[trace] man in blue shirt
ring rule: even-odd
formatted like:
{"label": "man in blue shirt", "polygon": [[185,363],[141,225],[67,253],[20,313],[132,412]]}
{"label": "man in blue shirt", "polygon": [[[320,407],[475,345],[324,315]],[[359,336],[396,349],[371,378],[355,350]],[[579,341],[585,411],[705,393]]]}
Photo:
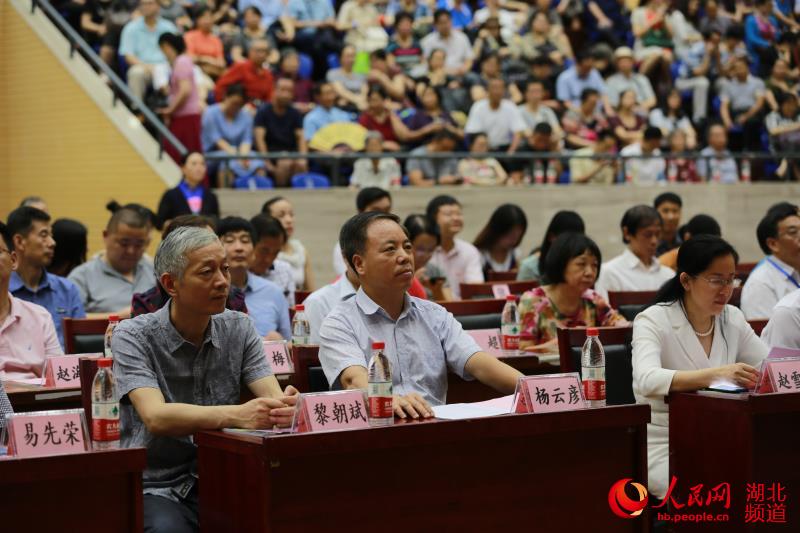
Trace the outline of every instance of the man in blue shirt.
{"label": "man in blue shirt", "polygon": [[505,394],[511,394],[515,389],[521,373],[483,351],[446,309],[436,303],[409,296],[407,292],[414,277],[414,252],[407,232],[396,215],[379,212],[364,212],[353,217],[342,227],[340,238],[343,254],[361,284],[355,296],[339,303],[324,320],[320,332],[319,358],[330,385],[350,389],[366,389],[368,385],[367,365],[371,356],[371,342],[385,342],[385,354],[391,362],[394,399],[393,408],[397,417],[431,417],[431,405],[446,404],[448,370],[468,379],[473,377]]}
{"label": "man in blue shirt", "polygon": [[139,10],[142,16],[134,19],[127,23],[121,32],[119,51],[129,66],[127,73],[128,85],[132,93],[141,99],[145,96],[148,87],[151,83],[157,88],[168,85],[168,63],[158,44],[159,37],[165,33],[179,33],[176,27],[172,22],[160,17],[160,7],[157,0],[139,0]]}
{"label": "man in blue shirt", "polygon": [[267,340],[291,340],[291,328],[288,310],[288,305],[282,290],[277,284],[248,271],[253,259],[255,232],[251,222],[239,217],[226,217],[217,225],[217,234],[221,241],[225,250],[230,270],[231,282],[234,286],[244,291],[248,313],[251,317],[259,334]]}
{"label": "man in blue shirt", "polygon": [[600,95],[607,115],[612,116],[613,112],[607,97],[605,84],[601,75],[594,67],[594,59],[588,51],[581,51],[576,54],[576,63],[560,74],[556,83],[556,93],[557,99],[563,102],[567,108],[577,110],[580,106],[582,90],[589,88],[597,90]]}
{"label": "man in blue shirt", "polygon": [[63,326],[62,318],[85,318],[85,313],[79,291],[75,284],[65,278],[48,273],[45,269],[52,262],[55,246],[50,223],[51,217],[45,212],[33,207],[20,207],[10,213],[7,224],[9,232],[14,242],[14,248],[17,258],[17,269],[11,274],[9,289],[12,295],[18,298],[44,307],[52,316],[60,344],[64,349]]}
{"label": "man in blue shirt", "polygon": [[352,122],[352,118],[349,113],[334,106],[336,95],[332,85],[327,82],[322,82],[314,86],[314,95],[318,105],[305,116],[303,124],[304,136],[307,141],[311,140],[316,132],[325,126],[333,123],[342,122]]}

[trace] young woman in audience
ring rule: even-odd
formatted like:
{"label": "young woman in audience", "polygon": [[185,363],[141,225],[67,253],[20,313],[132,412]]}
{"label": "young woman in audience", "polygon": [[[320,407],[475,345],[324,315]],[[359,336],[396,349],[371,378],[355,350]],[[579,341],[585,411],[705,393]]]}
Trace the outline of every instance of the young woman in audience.
{"label": "young woman in audience", "polygon": [[626,90],[621,93],[616,111],[616,116],[609,119],[609,123],[615,134],[620,142],[620,148],[640,141],[647,123],[643,117],[636,113],[637,103],[636,93],[632,90]]}
{"label": "young woman in audience", "polygon": [[656,208],[646,205],[638,205],[627,210],[620,223],[623,241],[626,245],[625,252],[603,265],[603,271],[597,282],[596,290],[606,299],[609,291],[654,291],[660,289],[665,282],[673,277],[674,272],[659,263],[656,257],[656,251],[661,236],[662,220]]}
{"label": "young woman in audience", "polygon": [[58,219],[52,225],[52,237],[56,244],[52,261],[47,270],[51,273],[66,278],[74,268],[86,262],[88,246],[88,230],[82,223],[71,219]]}
{"label": "young woman in audience", "polygon": [[457,173],[463,180],[464,184],[491,186],[494,185],[502,185],[508,183],[508,174],[499,162],[494,158],[484,157],[489,151],[488,136],[482,132],[471,136],[470,152],[472,156],[461,160],[458,165]]}
{"label": "young woman in audience", "polygon": [[667,177],[668,181],[681,182],[700,182],[701,180],[697,173],[696,162],[692,159],[684,158],[688,151],[687,142],[687,137],[683,130],[679,129],[674,129],[668,138],[669,148],[669,155],[666,160],[667,164]]}
{"label": "young woman in audience", "polygon": [[367,95],[367,109],[359,116],[358,123],[368,130],[379,132],[383,138],[383,150],[394,152],[401,150],[401,144],[413,143],[443,128],[439,123],[432,123],[420,130],[410,130],[392,110],[388,109],[386,99],[387,95],[384,89],[376,84],[369,88]]}
{"label": "young woman in audience", "polygon": [[416,271],[415,276],[424,288],[428,299],[436,301],[446,301],[453,300],[453,295],[444,272],[436,265],[429,262],[440,241],[440,234],[437,226],[430,221],[424,214],[412,214],[405,219],[404,225],[408,232],[413,247]]}
{"label": "young woman in audience", "polygon": [[164,193],[159,204],[157,215],[159,228],[163,228],[171,220],[181,215],[197,214],[215,217],[219,217],[219,207],[215,193],[209,190],[203,183],[206,178],[206,163],[203,155],[198,152],[191,152],[182,159],[182,180],[177,186]]}
{"label": "young woman in audience", "polygon": [[484,277],[488,277],[488,272],[506,272],[516,270],[519,262],[519,245],[523,238],[527,229],[527,219],[523,210],[515,204],[503,204],[494,211],[486,225],[480,232],[473,243],[482,255]]}
{"label": "young woman in audience", "polygon": [[519,306],[524,341],[520,344],[525,351],[548,352],[557,352],[557,327],[570,327],[623,326],[629,324],[619,313],[610,307],[603,298],[592,289],[600,270],[601,254],[595,242],[581,233],[564,233],[553,242],[544,261],[543,278],[544,285],[522,294]]}
{"label": "young woman in audience", "polygon": [[292,205],[286,198],[277,195],[263,204],[261,212],[279,220],[283,226],[289,238],[283,249],[279,254],[277,258],[287,262],[291,265],[293,272],[296,288],[299,290],[314,291],[314,283],[310,260],[306,248],[297,238],[293,237],[295,216]]}
{"label": "young woman in audience", "polygon": [[674,131],[682,131],[686,138],[686,149],[692,150],[696,148],[697,144],[697,135],[691,121],[685,112],[680,91],[674,88],[669,91],[662,106],[653,109],[649,115],[649,124],[659,128],[662,132],[664,138],[668,138]]}
{"label": "young woman in audience", "polygon": [[670,392],[695,391],[720,383],[739,386],[747,389],[756,386],[759,366],[769,350],[755,334],[739,309],[728,304],[738,281],[735,277],[738,255],[732,246],[717,236],[699,235],[682,244],[678,253],[677,273],[659,290],[655,304],[638,315],[634,321],[632,346],[633,390],[637,403],[648,403],[651,408],[651,422],[648,426],[648,492],[655,497],[664,499],[668,485],[668,437],[669,411],[664,399]]}
{"label": "young woman in audience", "polygon": [[361,111],[367,108],[367,95],[368,87],[366,75],[354,72],[356,57],[356,49],[352,46],[345,46],[342,50],[340,56],[340,67],[327,71],[326,80],[331,83],[337,96],[336,106],[349,111]]}
{"label": "young woman in audience", "polygon": [[585,233],[585,227],[584,222],[578,213],[571,211],[559,211],[553,216],[546,229],[541,245],[531,253],[531,255],[523,260],[520,265],[517,277],[517,281],[529,280],[540,281],[542,266],[552,244],[559,235],[570,232],[577,233]]}
{"label": "young woman in audience", "polygon": [[442,108],[442,97],[440,88],[430,86],[424,87],[420,96],[421,105],[407,122],[409,129],[413,131],[432,129],[432,131],[427,131],[424,136],[409,144],[416,147],[431,141],[436,131],[443,129],[447,129],[461,139],[465,136],[463,129],[459,128],[452,115]]}

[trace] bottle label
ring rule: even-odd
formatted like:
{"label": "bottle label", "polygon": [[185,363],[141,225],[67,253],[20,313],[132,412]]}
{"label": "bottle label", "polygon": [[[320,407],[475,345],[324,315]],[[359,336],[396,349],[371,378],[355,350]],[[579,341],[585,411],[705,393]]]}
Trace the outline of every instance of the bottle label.
{"label": "bottle label", "polygon": [[369,404],[370,418],[390,418],[394,417],[393,410],[392,382],[370,382],[368,388]]}
{"label": "bottle label", "polygon": [[309,337],[307,336],[297,336],[293,335],[292,337],[292,341],[294,345],[308,345],[309,343]]}
{"label": "bottle label", "polygon": [[93,403],[92,408],[92,440],[97,441],[114,441],[120,439],[119,422],[119,405],[115,402],[109,402],[105,403]]}
{"label": "bottle label", "polygon": [[600,401],[606,399],[606,384],[605,380],[591,380],[587,379],[582,381],[584,397],[586,401]]}
{"label": "bottle label", "polygon": [[503,350],[518,350],[520,342],[520,326],[517,324],[504,324],[501,329],[501,341]]}

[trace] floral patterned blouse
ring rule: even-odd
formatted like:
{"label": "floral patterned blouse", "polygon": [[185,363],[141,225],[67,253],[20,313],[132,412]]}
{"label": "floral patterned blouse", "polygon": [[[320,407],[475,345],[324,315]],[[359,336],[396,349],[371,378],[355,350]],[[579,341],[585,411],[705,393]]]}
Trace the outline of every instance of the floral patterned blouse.
{"label": "floral patterned blouse", "polygon": [[523,336],[531,336],[535,344],[543,344],[557,337],[557,327],[589,327],[612,326],[628,326],[628,321],[608,304],[599,294],[590,289],[583,293],[581,306],[573,316],[565,316],[557,309],[542,287],[538,287],[530,291],[525,292],[520,298],[519,311],[521,318]]}

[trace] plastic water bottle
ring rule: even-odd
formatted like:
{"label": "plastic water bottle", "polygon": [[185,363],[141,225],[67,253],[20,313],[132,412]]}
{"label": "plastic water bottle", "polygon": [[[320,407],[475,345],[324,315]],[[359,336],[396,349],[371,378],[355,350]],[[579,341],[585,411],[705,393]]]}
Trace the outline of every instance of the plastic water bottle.
{"label": "plastic water bottle", "polygon": [[112,344],[112,339],[114,330],[120,321],[119,316],[115,315],[110,315],[108,324],[104,338],[104,354],[106,358],[113,358],[112,350],[111,346]]}
{"label": "plastic water bottle", "polygon": [[599,332],[597,328],[588,328],[586,331],[587,337],[582,349],[582,386],[585,399],[588,407],[605,407],[606,401],[605,358],[603,346],[599,340]]}
{"label": "plastic water bottle", "polygon": [[741,162],[741,182],[751,182],[751,165],[749,159],[743,159]]}
{"label": "plastic water bottle", "polygon": [[372,342],[372,354],[368,367],[368,396],[370,419],[370,426],[387,426],[394,424],[393,399],[393,389],[391,371],[391,364],[384,352],[385,346],[384,342]]}
{"label": "plastic water bottle", "polygon": [[294,345],[307,345],[310,341],[310,325],[304,311],[304,305],[300,304],[295,306],[295,314],[292,323],[292,341]]}
{"label": "plastic water bottle", "polygon": [[505,356],[515,356],[519,355],[519,349],[521,329],[520,318],[515,295],[507,295],[505,305],[502,312],[501,323],[501,335],[502,351]]}
{"label": "plastic water bottle", "polygon": [[555,166],[557,162],[551,158],[548,163],[546,174],[546,182],[549,184],[554,184],[558,182],[558,177]]}
{"label": "plastic water bottle", "polygon": [[669,162],[667,178],[668,182],[673,183],[677,182],[678,178],[678,167],[675,161],[672,160]]}
{"label": "plastic water bottle", "polygon": [[543,184],[545,180],[545,176],[543,166],[540,160],[536,160],[534,163],[534,184]]}
{"label": "plastic water bottle", "polygon": [[119,448],[120,444],[119,417],[119,404],[114,376],[111,370],[112,359],[108,358],[98,359],[98,370],[94,378],[92,386],[92,438],[95,449],[102,449]]}

